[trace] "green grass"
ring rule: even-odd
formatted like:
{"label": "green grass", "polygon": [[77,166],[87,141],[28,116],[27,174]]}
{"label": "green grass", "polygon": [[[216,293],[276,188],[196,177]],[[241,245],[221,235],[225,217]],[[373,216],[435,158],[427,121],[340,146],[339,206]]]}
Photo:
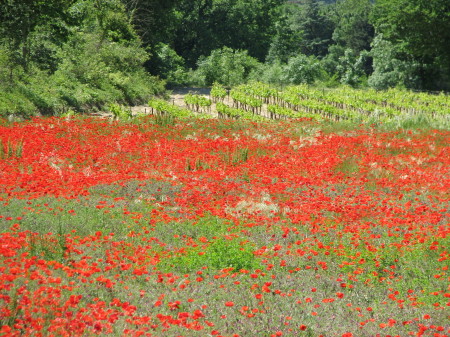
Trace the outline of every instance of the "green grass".
{"label": "green grass", "polygon": [[239,271],[243,269],[248,270],[252,270],[264,267],[253,254],[253,248],[250,244],[241,242],[238,238],[217,238],[207,245],[190,249],[187,253],[174,256],[165,260],[159,267],[160,271],[183,273],[193,273],[206,267],[208,272],[217,272],[223,269],[231,268],[235,271]]}

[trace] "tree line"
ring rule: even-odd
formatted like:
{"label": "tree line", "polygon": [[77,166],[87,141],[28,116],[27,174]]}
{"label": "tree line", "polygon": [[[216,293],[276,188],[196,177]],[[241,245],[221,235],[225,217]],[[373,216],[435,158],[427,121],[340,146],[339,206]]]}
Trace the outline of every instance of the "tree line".
{"label": "tree line", "polygon": [[446,0],[340,0],[334,1],[300,0],[296,1],[282,0],[52,0],[44,1],[22,0],[0,0],[0,113],[34,111],[51,114],[69,109],[80,110],[99,108],[112,101],[134,104],[144,101],[152,94],[163,92],[165,83],[171,86],[194,85],[210,85],[215,82],[230,86],[256,79],[280,85],[307,83],[328,86],[344,85],[382,89],[400,87],[423,90],[450,90],[450,2]]}

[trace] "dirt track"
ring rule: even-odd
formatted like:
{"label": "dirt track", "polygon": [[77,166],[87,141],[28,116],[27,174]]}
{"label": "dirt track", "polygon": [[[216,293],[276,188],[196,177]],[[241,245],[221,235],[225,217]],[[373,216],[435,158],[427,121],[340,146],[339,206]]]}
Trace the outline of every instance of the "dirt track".
{"label": "dirt track", "polygon": [[209,88],[178,88],[173,90],[170,96],[171,99],[176,105],[185,107],[184,100],[184,96],[189,93],[199,95],[206,96],[204,97],[210,98],[210,93],[211,89]]}
{"label": "dirt track", "polygon": [[[204,96],[205,97],[211,99],[210,94],[211,88],[202,88],[186,87],[184,88],[177,88],[169,91],[170,95],[169,101],[178,106],[183,108],[187,108],[187,107],[184,101],[184,96],[190,93],[192,94]],[[148,105],[140,105],[129,107],[133,114],[143,113],[146,114],[150,113],[150,109]],[[90,115],[97,116],[103,118],[107,118],[112,117],[112,114],[108,112],[97,112]],[[217,117],[217,114],[214,102],[211,106],[210,113],[216,117]],[[227,96],[223,102],[231,106],[230,98]],[[262,115],[265,116],[267,115],[267,109],[264,104],[262,111]]]}
{"label": "dirt track", "polygon": [[[184,100],[184,96],[189,93],[193,94],[200,95],[210,98],[210,88],[195,88],[190,87],[186,88],[181,88],[173,89],[171,93],[170,92],[170,97],[169,101],[176,105],[181,107],[186,108]],[[141,105],[137,106],[130,107],[133,113],[149,113],[150,109],[147,105]],[[105,115],[110,115],[109,113]]]}

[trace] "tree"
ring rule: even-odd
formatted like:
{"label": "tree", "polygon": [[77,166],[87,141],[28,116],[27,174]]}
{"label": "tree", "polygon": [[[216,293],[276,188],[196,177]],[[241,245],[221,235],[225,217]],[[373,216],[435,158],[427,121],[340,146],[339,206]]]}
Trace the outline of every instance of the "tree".
{"label": "tree", "polygon": [[[424,87],[434,89],[445,87],[450,88],[450,84],[448,76],[450,69],[450,1],[446,0],[377,0],[372,15],[372,21],[378,33],[382,33],[385,40],[389,41],[401,52],[412,57],[421,64],[421,76]],[[442,83],[442,79],[446,79],[446,84]]]}
{"label": "tree", "polygon": [[352,49],[349,48],[345,50],[344,55],[339,58],[339,62],[336,68],[338,75],[341,84],[348,85],[354,87],[360,85],[363,78],[365,74],[363,69],[364,61],[365,57],[366,57],[365,53],[362,53],[357,57],[355,53]]}
{"label": "tree", "polygon": [[145,46],[154,46],[160,42],[169,43],[173,40],[176,27],[178,22],[174,8],[178,1],[174,0],[121,0],[125,5],[128,12],[132,18],[135,29],[141,38]]}
{"label": "tree", "polygon": [[[213,10],[222,11],[227,8],[227,20],[221,34],[226,46],[236,49],[248,50],[250,56],[257,58],[260,61],[264,61],[268,52],[272,38],[276,32],[275,25],[279,18],[281,6],[285,1],[283,0],[237,0],[229,1],[221,0],[219,1],[215,0]],[[231,7],[228,6],[231,2]]]}
{"label": "tree", "polygon": [[332,18],[335,24],[335,28],[333,34],[333,39],[337,44],[350,49],[357,54],[364,50],[369,50],[374,34],[374,28],[369,19],[370,14],[373,6],[370,0],[340,0],[335,5]]}
{"label": "tree", "polygon": [[267,63],[273,64],[278,62],[287,63],[290,57],[295,56],[300,51],[302,43],[302,31],[294,28],[292,20],[293,15],[289,7],[285,6],[283,9],[283,14],[279,18],[275,25],[276,34],[273,36],[266,59]]}
{"label": "tree", "polygon": [[[148,56],[132,26],[130,16],[121,0],[79,0],[75,1],[11,0],[0,0],[0,98],[0,115],[13,113],[28,115],[38,111],[42,114],[54,114],[70,108],[82,111],[95,107],[102,108],[104,104],[115,102],[141,103],[153,93],[162,90],[162,82],[148,75],[143,66]],[[5,80],[9,75],[9,81]]]}
{"label": "tree", "polygon": [[417,87],[417,72],[418,64],[412,60],[405,60],[405,58],[394,44],[384,39],[382,34],[378,34],[374,39],[370,53],[373,58],[373,64],[374,70],[368,80],[368,84],[372,87],[378,89],[386,89],[392,87],[405,87],[410,88]]}
{"label": "tree", "polygon": [[212,50],[221,48],[225,46],[234,49],[247,50],[250,55],[261,61],[265,59],[273,36],[276,32],[275,25],[279,15],[279,9],[285,0],[180,0],[176,6],[177,17],[179,18],[177,29],[172,45],[178,54],[185,58],[188,67],[195,67],[198,57],[209,55]]}
{"label": "tree", "polygon": [[180,56],[171,48],[166,44],[160,43],[154,47],[152,51],[152,57],[149,63],[148,67],[151,73],[158,75],[166,81],[168,86],[185,85],[188,83],[188,74],[185,68],[185,60]]}
{"label": "tree", "polygon": [[288,64],[283,67],[283,73],[282,82],[292,84],[311,84],[318,80],[323,72],[320,63],[314,56],[308,56],[301,54],[290,59],[289,60]]}
{"label": "tree", "polygon": [[[77,28],[72,31],[71,35],[60,52],[62,60],[55,75],[63,88],[67,89],[68,94],[64,94],[64,99],[71,105],[81,109],[83,105],[96,101],[102,103],[113,100],[131,102],[138,102],[146,95],[142,93],[147,89],[144,84],[150,77],[144,73],[143,63],[148,59],[148,54],[141,46],[141,42],[134,30],[129,16],[123,4],[120,0],[105,1],[101,0],[90,0],[86,1],[79,1],[69,9],[69,13]],[[86,103],[81,99],[70,97],[73,93],[69,83],[63,83],[64,80],[85,88],[83,95],[92,97],[86,99]],[[77,100],[83,103],[76,103]]]}
{"label": "tree", "polygon": [[75,0],[2,0],[0,3],[0,38],[5,41],[9,52],[9,56],[11,65],[21,65],[27,72],[30,55],[30,49],[29,38],[39,24],[47,22],[54,18],[62,18],[65,12]]}
{"label": "tree", "polygon": [[205,58],[203,57],[199,59],[197,72],[203,79],[205,85],[211,85],[215,82],[228,86],[232,86],[246,82],[250,74],[254,70],[256,70],[259,65],[258,61],[254,58],[248,55],[247,51],[234,50],[224,46],[222,49],[213,50],[210,56]]}
{"label": "tree", "polygon": [[[175,35],[171,45],[178,55],[182,56],[186,61],[186,65],[191,68],[196,66],[197,61],[200,56],[206,56],[210,54],[212,50],[222,47],[217,42],[217,40],[211,29],[213,28],[211,13],[213,4],[213,0],[183,0],[178,2],[175,8],[177,20]],[[218,31],[221,27],[215,27]]]}
{"label": "tree", "polygon": [[325,16],[319,3],[317,0],[304,0],[303,4],[297,5],[297,10],[293,17],[293,28],[301,33],[302,39],[300,47],[300,52],[306,55],[312,55],[322,57],[326,55],[328,48],[332,41],[331,40],[333,29],[333,23]]}

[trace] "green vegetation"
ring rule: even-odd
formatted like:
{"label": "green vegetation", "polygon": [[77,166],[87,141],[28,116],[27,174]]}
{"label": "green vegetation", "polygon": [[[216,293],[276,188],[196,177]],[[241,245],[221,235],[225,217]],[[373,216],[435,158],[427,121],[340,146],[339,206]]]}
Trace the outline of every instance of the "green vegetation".
{"label": "green vegetation", "polygon": [[276,0],[166,0],[105,1],[93,0],[54,0],[42,2],[8,0],[0,3],[0,116],[59,115],[69,111],[82,112],[107,109],[111,104],[140,104],[163,92],[166,85],[171,88],[178,86],[211,86],[215,83],[229,87],[257,80],[279,86],[308,84],[326,87],[346,86],[384,90],[395,87],[421,90],[450,91],[450,60],[449,56],[450,6],[446,0],[379,0],[340,0],[336,1],[302,0],[298,1]]}
{"label": "green vegetation", "polygon": [[[142,103],[152,95],[163,90],[163,83],[147,74],[143,66],[148,56],[132,26],[130,16],[120,1],[110,1],[106,3],[92,0],[64,2],[59,1],[43,2],[32,2],[12,1],[2,2],[0,6],[0,30],[1,34],[0,45],[0,116],[16,115],[29,116],[37,113],[46,114],[60,114],[72,109],[79,112],[89,111],[93,109],[103,109],[106,104],[114,102],[131,104]],[[25,22],[18,25],[16,21]],[[17,25],[24,29],[16,29]]]}
{"label": "green vegetation", "polygon": [[203,109],[205,109],[209,112],[212,102],[211,100],[205,97],[198,95],[189,94],[185,95],[184,100],[187,106],[190,110],[194,110],[195,112],[199,112]]}
{"label": "green vegetation", "polygon": [[3,159],[15,157],[18,158],[22,157],[24,140],[20,139],[14,142],[8,139],[8,140],[4,146],[2,139],[0,139],[0,160]]}
{"label": "green vegetation", "polygon": [[372,127],[388,129],[440,129],[445,130],[450,128],[450,96],[442,93],[438,95],[422,93],[417,93],[403,89],[391,89],[383,91],[379,91],[372,89],[356,89],[345,85],[338,88],[320,88],[305,84],[288,86],[282,89],[260,82],[252,82],[237,86],[228,91],[219,84],[215,83],[210,94],[211,99],[204,96],[188,94],[184,98],[188,109],[182,108],[160,99],[150,101],[151,113],[155,115],[158,123],[158,118],[180,117],[187,118],[195,116],[208,117],[216,116],[221,119],[246,119],[257,121],[284,119],[307,119],[321,121],[322,124],[341,122],[336,128],[350,129],[362,124]]}
{"label": "green vegetation", "polygon": [[249,269],[251,270],[264,267],[258,260],[253,253],[251,246],[242,244],[235,239],[229,238],[218,238],[208,245],[204,250],[198,249],[193,249],[184,255],[177,256],[167,259],[164,263],[160,265],[161,270],[176,271],[180,273],[185,273],[194,272],[201,269],[202,267],[206,267],[215,271],[230,268],[237,271],[244,269]]}
{"label": "green vegetation", "polygon": [[151,108],[152,114],[159,115],[171,115],[177,117],[187,117],[191,115],[191,113],[189,110],[180,108],[177,106],[171,104],[164,100],[160,99],[153,99],[148,102],[148,104]]}
{"label": "green vegetation", "polygon": [[[425,90],[450,90],[448,50],[450,11],[447,1],[435,0],[429,2],[400,0],[388,1],[352,0],[328,1],[307,0],[295,1],[271,0],[260,1],[240,0],[219,1],[215,0],[188,0],[176,2],[166,14],[172,19],[171,24],[166,26],[166,43],[172,48],[174,59],[180,56],[185,62],[185,73],[193,84],[210,85],[215,81],[227,86],[243,83],[250,79],[256,79],[275,84],[319,83],[323,86],[333,86],[343,84],[358,87],[369,86],[378,89],[397,87]],[[246,75],[243,58],[239,57],[230,64],[228,60],[233,53],[241,55],[246,52],[258,62],[252,62],[250,74]],[[164,78],[172,78],[173,71],[156,73]],[[186,77],[180,76],[179,84],[184,85]],[[181,61],[175,69],[180,73]],[[430,31],[434,38],[429,38]]]}

